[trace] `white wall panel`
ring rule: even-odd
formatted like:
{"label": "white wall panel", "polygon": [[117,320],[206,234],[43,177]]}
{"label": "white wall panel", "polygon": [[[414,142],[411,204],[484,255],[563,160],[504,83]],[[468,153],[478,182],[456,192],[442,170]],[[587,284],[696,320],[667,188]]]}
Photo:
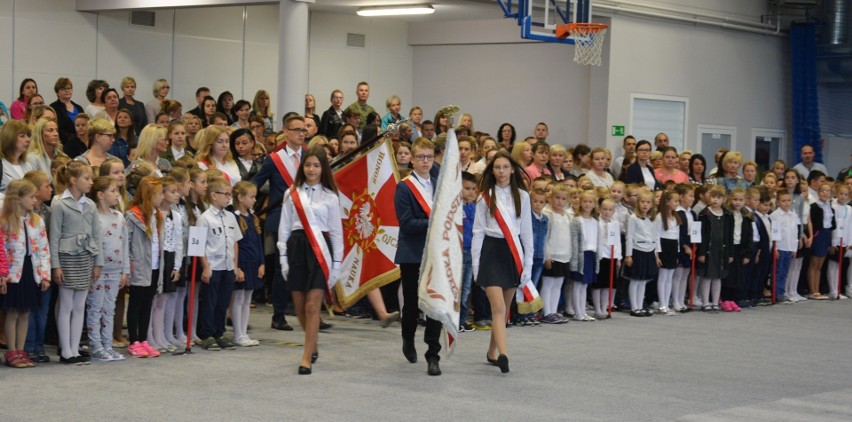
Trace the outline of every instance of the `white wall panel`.
{"label": "white wall panel", "polygon": [[[277,74],[278,59],[279,31],[278,6],[261,5],[247,7],[245,66],[245,76],[242,81],[244,87],[242,97],[251,103],[258,89],[263,89],[273,95],[277,92],[278,72]],[[284,116],[274,109],[275,116]],[[273,109],[276,102],[273,98],[271,102]],[[276,122],[275,129],[280,128],[280,123]]]}
{"label": "white wall panel", "polygon": [[133,76],[137,83],[136,98],[144,102],[153,99],[153,84],[156,79],[165,78],[171,82],[172,74],[172,31],[174,10],[161,10],[156,12],[156,22],[153,28],[133,26],[129,23],[130,11],[105,12],[98,14],[98,59],[97,78],[108,81],[121,95],[120,86],[121,79],[126,76]]}
{"label": "white wall panel", "polygon": [[11,103],[15,100],[18,94],[19,81],[16,83],[13,79],[13,42],[12,21],[13,0],[0,0],[0,100],[5,104],[7,108],[11,107]]}

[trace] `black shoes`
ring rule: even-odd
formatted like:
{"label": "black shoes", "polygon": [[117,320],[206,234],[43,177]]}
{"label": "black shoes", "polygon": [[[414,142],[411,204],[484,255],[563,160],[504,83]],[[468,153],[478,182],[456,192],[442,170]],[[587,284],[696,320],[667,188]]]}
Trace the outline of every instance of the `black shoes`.
{"label": "black shoes", "polygon": [[333,327],[333,325],[324,321],[321,318],[319,326],[319,330],[325,330],[329,329]]}
{"label": "black shoes", "polygon": [[403,340],[403,345],[402,349],[403,353],[407,360],[411,363],[417,363],[417,353],[413,341],[409,341]]}
{"label": "black shoes", "polygon": [[316,363],[317,360],[319,355],[318,352],[314,352],[311,356],[311,363]]}
{"label": "black shoes", "polygon": [[439,366],[439,362],[436,360],[432,360],[428,361],[428,367],[427,371],[428,375],[433,376],[437,376],[441,375],[441,371]]}
{"label": "black shoes", "polygon": [[500,368],[502,374],[503,373],[504,374],[509,372],[509,363],[508,358],[506,355],[500,354],[496,361],[496,365]]}
{"label": "black shoes", "polygon": [[282,319],[283,320],[277,321],[273,320],[271,324],[271,328],[278,330],[287,331],[293,331],[293,328],[288,324],[286,320]]}
{"label": "black shoes", "polygon": [[487,362],[494,366],[499,366],[498,363],[498,359],[493,359],[487,356],[486,354],[486,358]]}
{"label": "black shoes", "polygon": [[299,366],[298,370],[298,374],[301,375],[310,375],[312,372],[312,368],[310,367]]}

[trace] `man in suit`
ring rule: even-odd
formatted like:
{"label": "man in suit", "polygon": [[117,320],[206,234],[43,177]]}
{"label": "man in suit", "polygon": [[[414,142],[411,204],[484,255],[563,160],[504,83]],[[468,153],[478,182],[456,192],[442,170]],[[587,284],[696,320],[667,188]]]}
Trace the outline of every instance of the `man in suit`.
{"label": "man in suit", "polygon": [[210,92],[209,88],[205,87],[199,87],[196,91],[196,98],[198,105],[194,108],[188,112],[198,117],[202,122],[206,122],[206,117],[203,108],[203,104],[205,97],[209,96]]}
{"label": "man in suit", "polygon": [[[399,234],[398,247],[394,262],[400,266],[404,303],[402,309],[402,322],[403,354],[412,364],[417,361],[414,338],[418,322],[419,309],[418,304],[418,285],[421,265],[437,178],[429,174],[435,157],[435,148],[432,142],[424,138],[420,138],[412,145],[413,170],[411,175],[397,184],[394,200],[396,213],[399,223]],[[424,340],[428,347],[425,357],[428,362],[428,375],[440,375],[439,354],[441,347],[439,340],[442,324],[438,321],[427,317]]]}
{"label": "man in suit", "polygon": [[[266,220],[264,226],[264,243],[275,245],[281,213],[281,206],[285,193],[294,179],[303,155],[302,148],[306,133],[304,118],[298,115],[294,115],[287,118],[284,123],[284,146],[278,150],[271,152],[265,159],[260,169],[253,179],[253,183],[259,188],[269,182],[269,191]],[[278,255],[275,251],[266,251],[272,253],[267,255],[267,268],[274,268],[273,274],[271,295],[274,311],[272,319],[272,328],[280,330],[293,331],[292,327],[286,322],[285,313],[289,296],[285,289],[285,281],[281,273]]]}

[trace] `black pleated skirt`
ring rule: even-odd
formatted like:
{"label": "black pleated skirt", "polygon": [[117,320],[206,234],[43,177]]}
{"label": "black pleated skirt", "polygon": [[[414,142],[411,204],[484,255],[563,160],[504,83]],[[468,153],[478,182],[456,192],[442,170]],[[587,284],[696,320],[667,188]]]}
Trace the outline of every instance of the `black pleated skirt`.
{"label": "black pleated skirt", "polygon": [[513,288],[519,286],[520,280],[518,269],[506,239],[485,236],[483,242],[480,258],[478,277],[476,283],[481,287],[486,287],[495,286],[503,288]]}

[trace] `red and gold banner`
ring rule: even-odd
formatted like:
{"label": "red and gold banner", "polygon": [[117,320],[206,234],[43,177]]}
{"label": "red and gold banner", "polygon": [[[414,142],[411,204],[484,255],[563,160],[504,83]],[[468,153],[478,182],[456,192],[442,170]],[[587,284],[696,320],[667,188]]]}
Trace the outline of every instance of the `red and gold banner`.
{"label": "red and gold banner", "polygon": [[400,275],[398,267],[393,261],[396,254],[399,228],[394,205],[395,188],[399,180],[390,140],[375,144],[358,158],[334,172],[334,176],[338,186],[344,234],[344,258],[341,265],[340,277],[334,288],[340,305],[347,309],[373,289],[378,288],[398,279]]}

